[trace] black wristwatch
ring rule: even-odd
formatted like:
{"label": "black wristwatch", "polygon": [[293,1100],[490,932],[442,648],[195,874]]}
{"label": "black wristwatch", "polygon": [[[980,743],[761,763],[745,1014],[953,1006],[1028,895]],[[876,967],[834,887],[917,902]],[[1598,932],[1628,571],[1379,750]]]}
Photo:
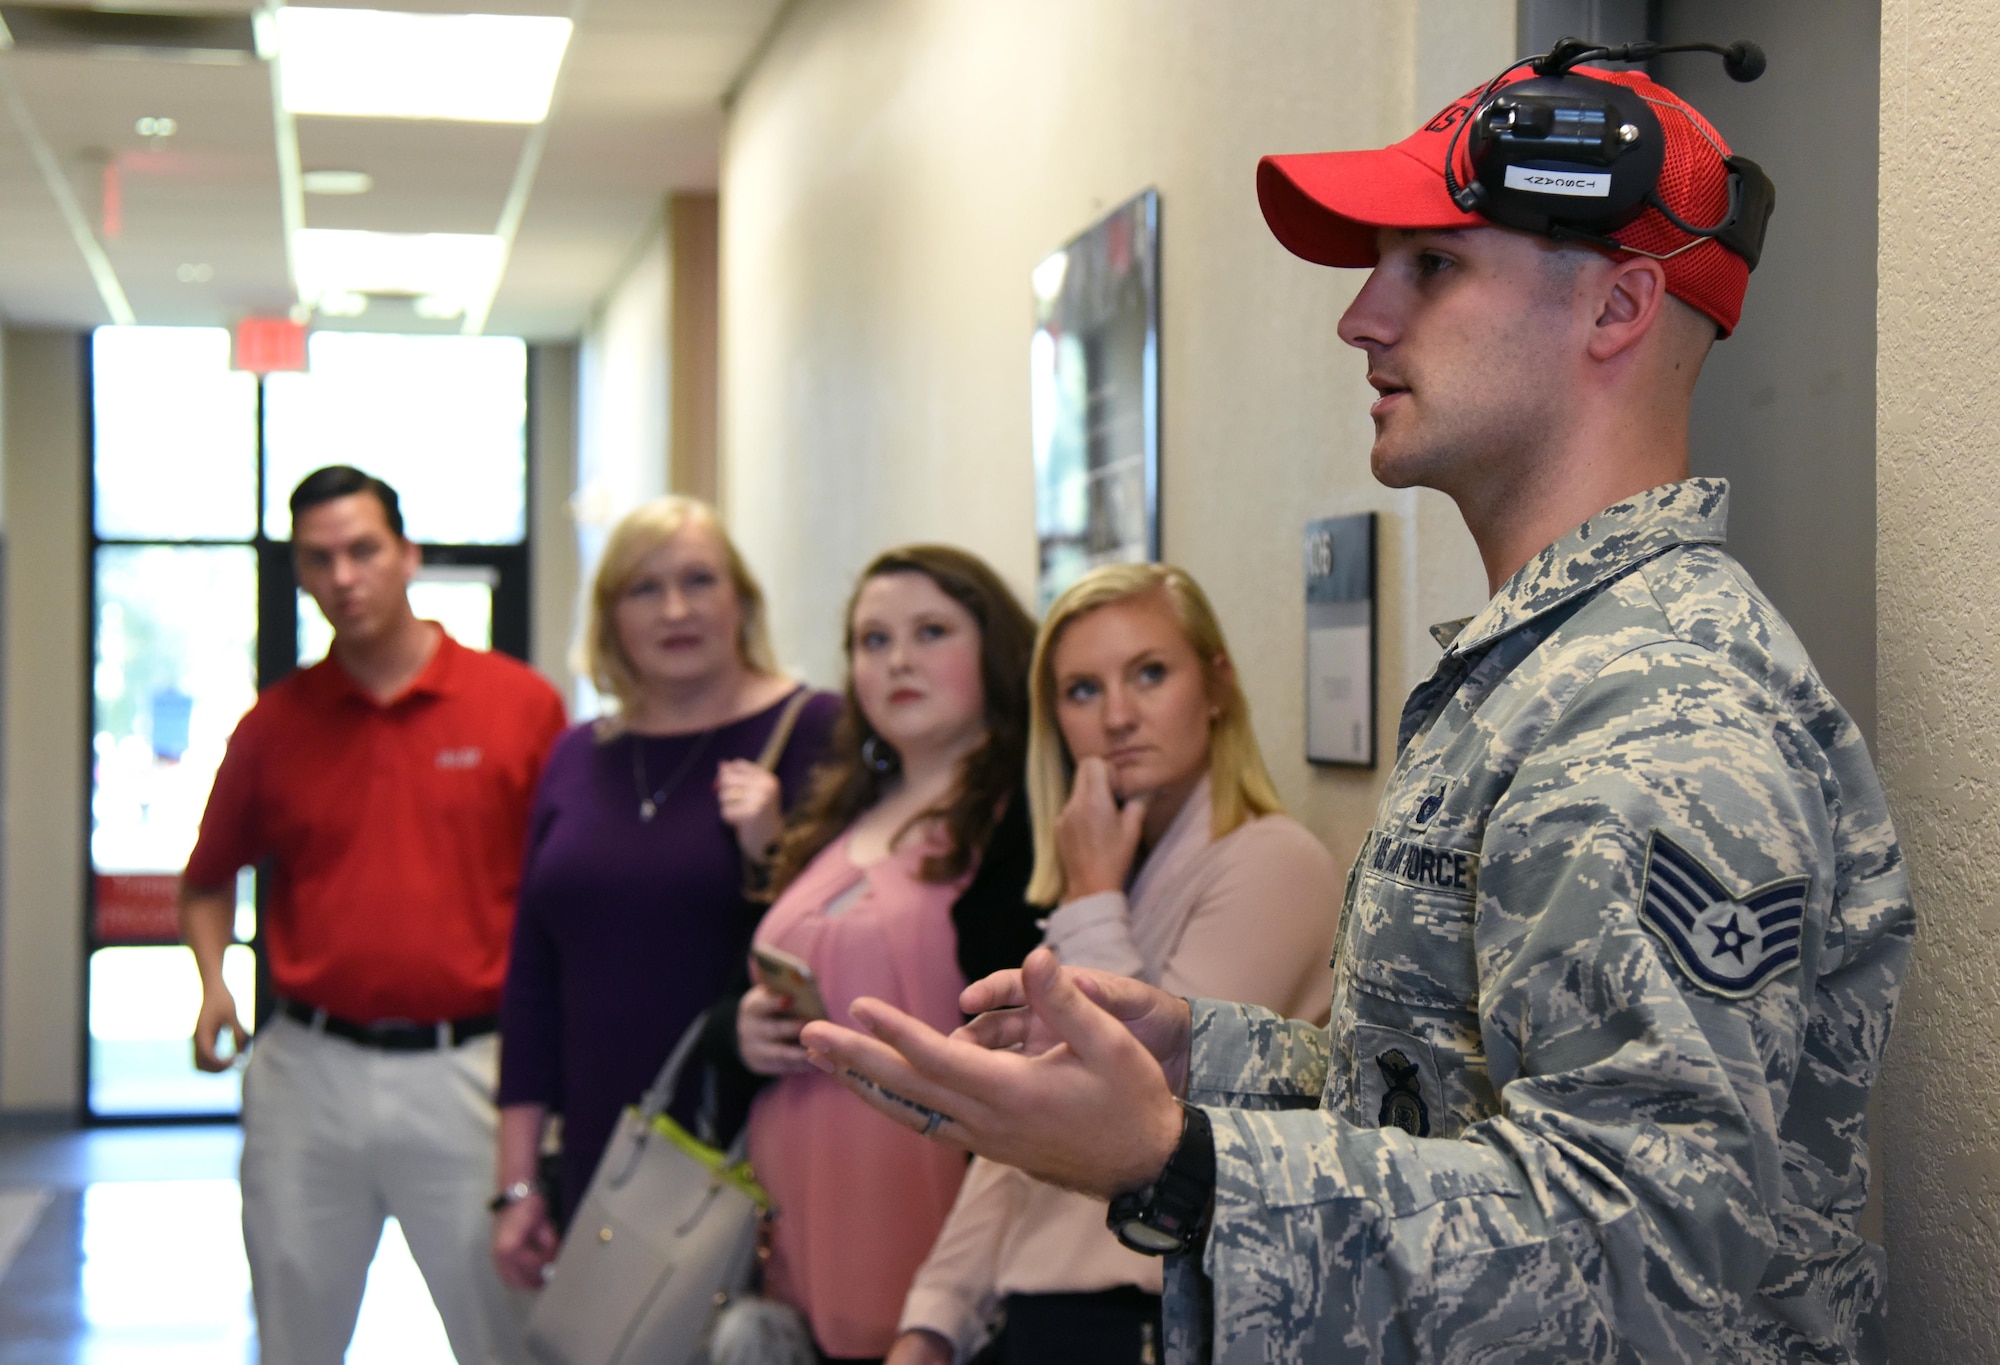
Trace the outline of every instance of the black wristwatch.
{"label": "black wristwatch", "polygon": [[1185,1254],[1192,1250],[1202,1235],[1213,1200],[1216,1175],[1213,1136],[1210,1121],[1204,1109],[1182,1103],[1183,1123],[1180,1141],[1157,1179],[1151,1185],[1119,1195],[1109,1202],[1107,1225],[1123,1245],[1142,1254],[1162,1256]]}

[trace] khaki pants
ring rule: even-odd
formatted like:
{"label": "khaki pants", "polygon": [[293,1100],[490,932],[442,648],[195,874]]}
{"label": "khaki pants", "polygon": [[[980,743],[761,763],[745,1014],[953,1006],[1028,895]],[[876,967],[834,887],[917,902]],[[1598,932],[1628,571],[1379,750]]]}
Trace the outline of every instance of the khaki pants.
{"label": "khaki pants", "polygon": [[259,1033],[244,1079],[242,1178],[243,1224],[264,1365],[340,1365],[355,1326],[369,1268],[387,1215],[398,1219],[460,1365],[514,1365],[528,1360],[519,1325],[524,1312],[498,1278],[489,1253],[490,1220],[486,1207],[493,1181],[496,1116],[492,1098],[499,1046],[494,1035],[435,1052],[388,1053],[320,1034],[280,1015]]}

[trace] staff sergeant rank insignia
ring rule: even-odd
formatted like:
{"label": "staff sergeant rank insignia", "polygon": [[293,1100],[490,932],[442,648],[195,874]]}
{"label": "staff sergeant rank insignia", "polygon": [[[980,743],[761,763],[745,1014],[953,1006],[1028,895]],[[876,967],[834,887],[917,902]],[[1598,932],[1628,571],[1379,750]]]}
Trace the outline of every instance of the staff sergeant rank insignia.
{"label": "staff sergeant rank insignia", "polygon": [[1683,973],[1709,992],[1734,999],[1751,996],[1800,957],[1800,936],[1809,893],[1810,877],[1779,880],[1736,897],[1700,860],[1657,831],[1649,841],[1640,913],[1643,924],[1660,938]]}

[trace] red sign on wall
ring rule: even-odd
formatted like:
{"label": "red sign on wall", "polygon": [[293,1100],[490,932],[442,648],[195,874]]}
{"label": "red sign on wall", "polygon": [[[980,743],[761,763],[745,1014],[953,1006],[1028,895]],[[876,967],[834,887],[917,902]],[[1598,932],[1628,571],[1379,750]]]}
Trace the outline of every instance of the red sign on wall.
{"label": "red sign on wall", "polygon": [[287,318],[252,318],[241,319],[235,328],[233,369],[261,374],[276,372],[303,372],[307,370],[306,327]]}
{"label": "red sign on wall", "polygon": [[173,943],[180,939],[177,905],[179,878],[176,874],[96,874],[95,882],[94,934],[101,945]]}

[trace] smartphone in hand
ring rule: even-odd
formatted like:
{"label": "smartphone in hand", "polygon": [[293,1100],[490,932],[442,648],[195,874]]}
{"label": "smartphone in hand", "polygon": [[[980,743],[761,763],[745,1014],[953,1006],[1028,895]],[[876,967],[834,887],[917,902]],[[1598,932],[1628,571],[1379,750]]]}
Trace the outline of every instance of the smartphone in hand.
{"label": "smartphone in hand", "polygon": [[806,1020],[826,1020],[828,1016],[811,967],[802,959],[778,949],[763,945],[753,945],[752,953],[760,983],[771,993],[790,999],[792,1015]]}

